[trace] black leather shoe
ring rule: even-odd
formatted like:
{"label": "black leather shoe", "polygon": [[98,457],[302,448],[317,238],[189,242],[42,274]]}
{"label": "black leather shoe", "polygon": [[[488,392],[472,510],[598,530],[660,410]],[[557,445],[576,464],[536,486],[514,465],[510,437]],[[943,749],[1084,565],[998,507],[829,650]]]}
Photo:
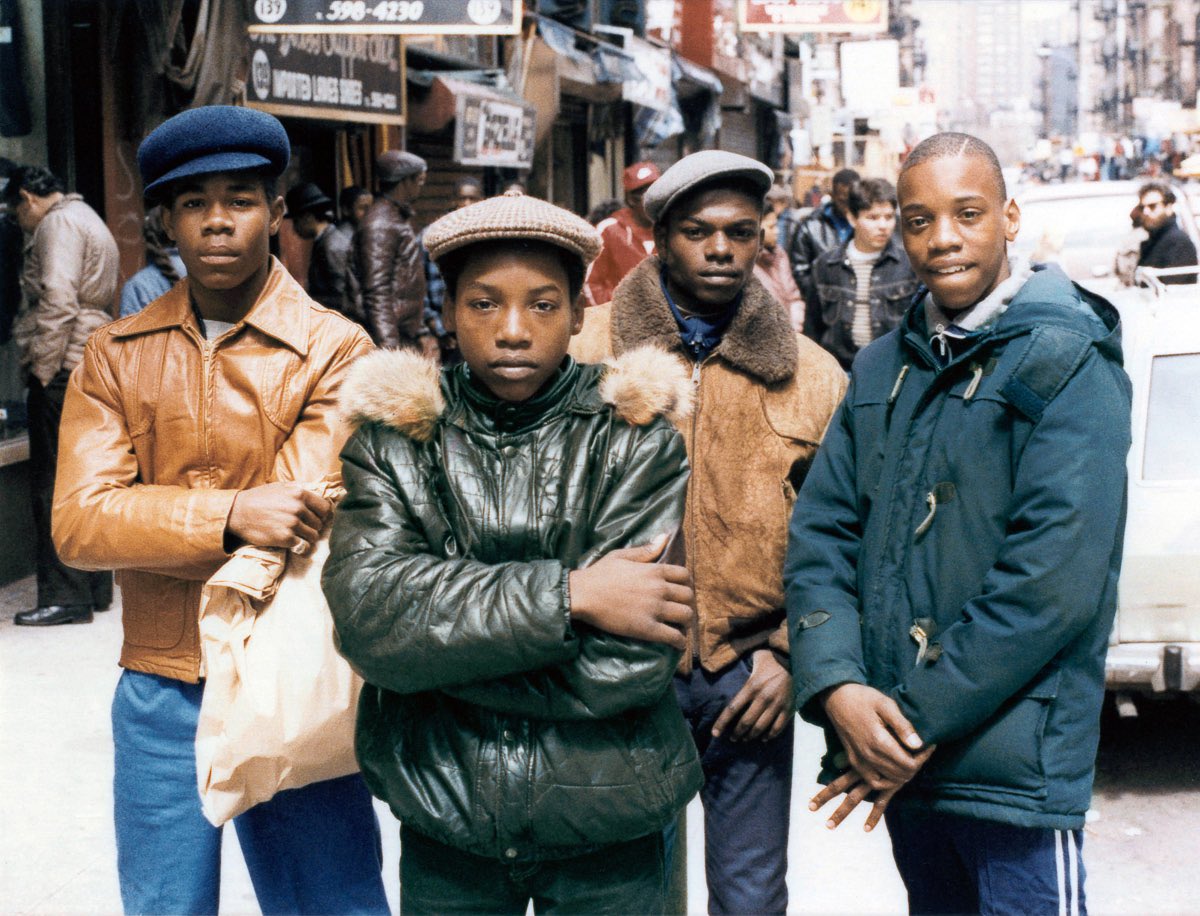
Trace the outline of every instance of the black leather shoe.
{"label": "black leather shoe", "polygon": [[89,623],[94,619],[91,605],[74,605],[72,606],[43,606],[19,613],[14,618],[14,624],[21,626],[53,626],[62,624]]}
{"label": "black leather shoe", "polygon": [[112,606],[111,602],[102,606],[98,605],[93,605],[93,611],[97,613],[106,612],[110,610]]}

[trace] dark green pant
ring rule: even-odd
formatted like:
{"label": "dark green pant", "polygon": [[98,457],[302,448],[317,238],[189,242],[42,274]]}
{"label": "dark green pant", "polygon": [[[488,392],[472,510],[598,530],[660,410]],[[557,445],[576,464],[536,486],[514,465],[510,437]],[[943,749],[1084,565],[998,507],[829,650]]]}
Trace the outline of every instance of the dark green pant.
{"label": "dark green pant", "polygon": [[664,905],[664,870],[661,832],[571,858],[513,864],[468,853],[435,841],[404,826],[401,830],[401,916],[423,916],[427,914],[525,914],[530,899],[537,914],[663,914]]}

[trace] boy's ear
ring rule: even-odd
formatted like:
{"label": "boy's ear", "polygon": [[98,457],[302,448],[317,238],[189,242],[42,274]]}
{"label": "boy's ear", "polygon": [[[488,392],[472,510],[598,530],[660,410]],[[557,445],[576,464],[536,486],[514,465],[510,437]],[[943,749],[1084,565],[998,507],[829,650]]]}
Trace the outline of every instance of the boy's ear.
{"label": "boy's ear", "polygon": [[442,319],[442,323],[447,332],[452,333],[456,333],[456,314],[454,297],[447,295],[443,297]]}
{"label": "boy's ear", "polygon": [[270,220],[269,229],[272,236],[276,235],[281,227],[285,212],[285,201],[283,196],[278,196],[269,204],[270,214]]}
{"label": "boy's ear", "polygon": [[1012,242],[1016,240],[1020,225],[1020,209],[1014,198],[1010,198],[1007,203],[1004,210],[1005,222],[1005,237],[1008,242]]}
{"label": "boy's ear", "polygon": [[572,336],[579,334],[583,328],[585,317],[585,309],[586,303],[584,295],[582,291],[576,296],[571,305],[571,330],[570,332]]}

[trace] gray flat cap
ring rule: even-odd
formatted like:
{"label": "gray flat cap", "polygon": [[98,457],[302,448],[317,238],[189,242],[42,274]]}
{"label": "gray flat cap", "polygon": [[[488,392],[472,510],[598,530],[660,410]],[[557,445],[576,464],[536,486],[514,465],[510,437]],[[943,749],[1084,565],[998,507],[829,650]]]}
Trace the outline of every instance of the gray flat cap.
{"label": "gray flat cap", "polygon": [[376,167],[378,178],[382,181],[390,183],[398,182],[403,179],[426,171],[427,167],[426,161],[421,157],[407,151],[395,150],[387,150],[379,155],[376,161]]}
{"label": "gray flat cap", "polygon": [[771,169],[756,160],[734,153],[718,150],[704,150],[685,157],[673,165],[645,191],[644,206],[652,221],[657,223],[680,197],[701,184],[705,185],[731,179],[747,181],[765,194],[774,182],[774,174]]}

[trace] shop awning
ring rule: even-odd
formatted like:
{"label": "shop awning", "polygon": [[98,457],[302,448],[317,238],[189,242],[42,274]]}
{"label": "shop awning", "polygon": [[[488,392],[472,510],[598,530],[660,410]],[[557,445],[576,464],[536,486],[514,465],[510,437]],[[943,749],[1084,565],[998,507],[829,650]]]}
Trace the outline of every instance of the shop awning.
{"label": "shop awning", "polygon": [[461,95],[492,99],[522,106],[528,105],[508,85],[503,72],[498,70],[448,71],[408,70],[408,80],[411,85],[424,91],[409,94],[409,126],[411,130],[424,133],[438,133],[453,121],[456,112],[457,98]]}

